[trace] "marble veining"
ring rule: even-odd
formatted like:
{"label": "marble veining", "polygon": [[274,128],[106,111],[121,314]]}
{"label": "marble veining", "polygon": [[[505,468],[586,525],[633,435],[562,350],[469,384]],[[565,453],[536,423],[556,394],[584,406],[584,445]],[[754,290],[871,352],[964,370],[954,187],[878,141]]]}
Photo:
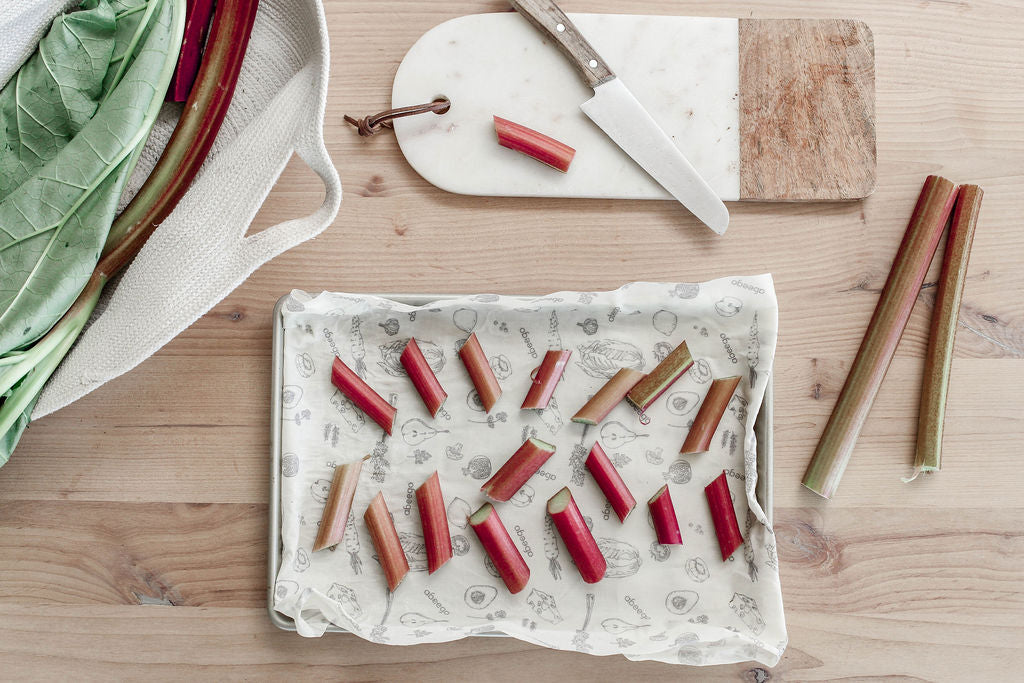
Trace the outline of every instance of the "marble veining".
{"label": "marble veining", "polygon": [[[407,53],[396,73],[391,104],[396,107],[425,102],[443,94],[452,101],[451,111],[443,115],[423,115],[395,121],[395,129],[401,149],[412,167],[431,183],[450,192],[481,195],[666,199],[671,197],[580,111],[579,105],[594,95],[561,51],[516,13],[467,15],[441,24],[424,34]],[[737,19],[594,14],[569,14],[570,18],[724,201],[739,199],[738,23]],[[541,131],[574,147],[578,152],[568,173],[562,174],[497,144],[491,116],[497,115]]]}

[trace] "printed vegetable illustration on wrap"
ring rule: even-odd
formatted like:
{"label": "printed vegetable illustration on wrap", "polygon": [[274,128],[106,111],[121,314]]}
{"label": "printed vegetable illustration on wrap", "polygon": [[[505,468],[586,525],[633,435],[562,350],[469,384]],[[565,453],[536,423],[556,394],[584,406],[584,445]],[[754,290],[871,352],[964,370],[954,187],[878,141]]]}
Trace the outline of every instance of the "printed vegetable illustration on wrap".
{"label": "printed vegetable illustration on wrap", "polygon": [[[133,168],[161,104],[178,57],[185,16],[185,0],[94,1],[85,2],[86,11],[103,7],[131,23],[115,27],[115,37],[103,83],[107,90],[91,118],[58,153],[0,201],[0,224],[8,237],[0,239],[0,272],[4,273],[0,306],[0,380],[0,464],[6,462],[22,434],[41,389],[84,329],[106,283],[133,259],[156,227],[169,215],[189,186],[209,152],[231,101],[257,8],[258,0],[222,0],[217,7],[199,74],[174,133],[153,171],[129,205],[110,223],[120,195],[123,178]],[[19,73],[4,89],[16,88],[23,77]],[[63,262],[57,258],[62,248],[71,261]]]}

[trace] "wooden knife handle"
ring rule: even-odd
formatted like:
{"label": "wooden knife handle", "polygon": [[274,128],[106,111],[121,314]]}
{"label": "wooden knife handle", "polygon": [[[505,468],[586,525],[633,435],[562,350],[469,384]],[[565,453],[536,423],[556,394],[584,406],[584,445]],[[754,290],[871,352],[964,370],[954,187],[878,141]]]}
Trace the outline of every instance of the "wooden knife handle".
{"label": "wooden knife handle", "polygon": [[593,88],[615,78],[615,75],[559,7],[550,0],[509,0],[511,6],[525,17],[543,33],[551,37],[581,73],[586,83]]}

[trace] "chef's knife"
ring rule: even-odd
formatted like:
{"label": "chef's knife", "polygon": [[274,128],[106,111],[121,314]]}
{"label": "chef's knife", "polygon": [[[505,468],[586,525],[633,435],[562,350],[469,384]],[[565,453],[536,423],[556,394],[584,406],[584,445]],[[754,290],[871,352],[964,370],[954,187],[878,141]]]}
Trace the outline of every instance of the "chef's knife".
{"label": "chef's knife", "polygon": [[595,92],[595,96],[581,105],[581,110],[655,180],[704,223],[718,234],[724,233],[729,223],[728,210],[716,194],[634,96],[611,70],[557,5],[549,0],[508,0],[513,7],[544,33],[550,36],[581,72],[584,80]]}

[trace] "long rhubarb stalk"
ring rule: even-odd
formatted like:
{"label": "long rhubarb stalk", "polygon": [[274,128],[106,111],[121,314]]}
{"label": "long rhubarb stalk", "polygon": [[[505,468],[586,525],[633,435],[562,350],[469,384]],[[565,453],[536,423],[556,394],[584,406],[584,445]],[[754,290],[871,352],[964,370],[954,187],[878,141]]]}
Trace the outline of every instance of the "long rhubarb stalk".
{"label": "long rhubarb stalk", "polygon": [[567,548],[585,583],[596,583],[606,575],[607,563],[568,488],[564,487],[548,500],[547,511]]}
{"label": "long rhubarb stalk", "polygon": [[832,498],[852,454],[855,443],[901,338],[956,197],[956,185],[943,178],[930,175],[926,180],[884,288],[848,376],[803,479],[803,485],[822,497]]}
{"label": "long rhubarb stalk", "polygon": [[963,185],[959,190],[953,219],[947,239],[932,321],[929,346],[926,354],[915,458],[913,479],[921,472],[933,472],[941,469],[941,450],[945,408],[957,328],[959,324],[959,311],[966,278],[971,247],[984,193],[977,185]]}
{"label": "long rhubarb stalk", "polygon": [[629,368],[620,368],[613,377],[601,387],[598,391],[571,419],[575,422],[590,425],[595,425],[601,422],[635,385],[641,381],[646,375],[639,371]]}
{"label": "long rhubarb stalk", "polygon": [[664,484],[656,494],[649,499],[648,504],[656,532],[658,543],[665,545],[681,545],[683,542],[668,486]]}
{"label": "long rhubarb stalk", "polygon": [[559,141],[520,124],[499,117],[493,116],[494,124],[499,144],[504,147],[523,153],[562,172],[567,172],[575,154],[575,149]]}
{"label": "long rhubarb stalk", "polygon": [[335,357],[332,368],[332,383],[359,408],[384,429],[387,434],[391,435],[397,410],[375,391],[339,358]]}
{"label": "long rhubarb stalk", "polygon": [[636,505],[636,501],[601,445],[595,442],[587,458],[585,464],[618,517],[622,523]]}
{"label": "long rhubarb stalk", "polygon": [[408,573],[410,568],[392,519],[382,493],[378,493],[364,513],[364,519],[387,581],[389,590],[393,592]]}
{"label": "long rhubarb stalk", "polygon": [[726,561],[743,542],[728,485],[725,470],[722,474],[704,488],[721,553],[722,560]]}
{"label": "long rhubarb stalk", "polygon": [[489,413],[501,395],[502,391],[492,369],[475,333],[472,333],[460,349],[459,355],[468,372],[486,413]]}
{"label": "long rhubarb stalk", "polygon": [[201,59],[204,39],[206,35],[214,5],[213,0],[188,0],[186,20],[180,53],[170,87],[167,92],[166,101],[173,102],[182,102],[186,100],[196,78]]}
{"label": "long rhubarb stalk", "polygon": [[436,416],[447,398],[447,394],[442,387],[418,346],[414,338],[410,338],[400,356],[400,360],[414,386],[425,404],[432,417]]}
{"label": "long rhubarb stalk", "polygon": [[446,510],[439,481],[437,470],[415,491],[423,532],[428,561],[428,573],[432,574],[452,558],[453,552]]}
{"label": "long rhubarb stalk", "polygon": [[521,446],[481,488],[486,495],[493,500],[506,503],[527,481],[555,452],[555,446],[535,438],[528,438]]}
{"label": "long rhubarb stalk", "polygon": [[715,432],[725,412],[729,402],[740,381],[740,375],[714,380],[704,399],[691,427],[688,432],[681,450],[681,454],[694,454],[703,453],[709,450]]}
{"label": "long rhubarb stalk", "polygon": [[527,584],[530,576],[530,570],[521,554],[514,544],[507,530],[501,521],[496,511],[490,503],[484,503],[469,519],[469,524],[473,529],[510,593],[515,594],[521,591]]}
{"label": "long rhubarb stalk", "polygon": [[571,354],[571,350],[551,350],[547,351],[520,409],[536,409],[541,410],[547,407],[558,383],[562,376]]}
{"label": "long rhubarb stalk", "polygon": [[693,365],[693,359],[684,340],[666,357],[655,367],[653,371],[639,382],[628,392],[626,397],[628,401],[641,411],[645,410]]}
{"label": "long rhubarb stalk", "polygon": [[337,467],[336,466],[329,495],[322,514],[319,529],[312,549],[314,552],[338,544],[343,539],[353,500],[363,463],[369,456]]}

